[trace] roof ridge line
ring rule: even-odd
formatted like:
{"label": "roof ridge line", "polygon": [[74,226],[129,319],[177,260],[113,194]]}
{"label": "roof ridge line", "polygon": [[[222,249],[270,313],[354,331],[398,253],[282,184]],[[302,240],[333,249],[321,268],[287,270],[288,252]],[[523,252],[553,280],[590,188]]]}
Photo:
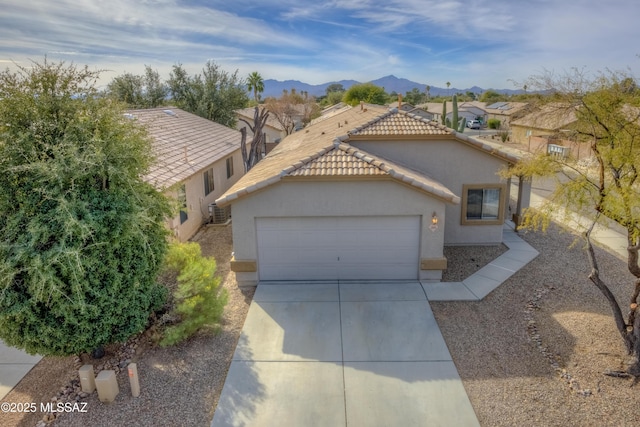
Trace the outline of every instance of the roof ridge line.
{"label": "roof ridge line", "polygon": [[391,115],[392,114],[394,114],[394,110],[397,112],[397,108],[393,108],[395,109],[391,109],[390,110],[355,128],[347,132],[347,136],[351,135],[351,134],[359,131]]}
{"label": "roof ridge line", "polygon": [[442,124],[435,120],[431,120],[419,115],[419,114],[414,113],[410,112],[418,109],[417,107],[410,111],[398,110],[400,111],[397,112],[402,113],[411,118],[414,119],[424,122],[425,124],[434,125],[438,128],[442,130],[451,130],[451,129]]}
{"label": "roof ridge line", "polygon": [[386,165],[384,161],[378,158],[371,154],[365,152],[357,148],[345,143],[342,143],[337,146],[337,148],[363,161],[372,166],[376,167],[386,173],[389,173],[390,168]]}

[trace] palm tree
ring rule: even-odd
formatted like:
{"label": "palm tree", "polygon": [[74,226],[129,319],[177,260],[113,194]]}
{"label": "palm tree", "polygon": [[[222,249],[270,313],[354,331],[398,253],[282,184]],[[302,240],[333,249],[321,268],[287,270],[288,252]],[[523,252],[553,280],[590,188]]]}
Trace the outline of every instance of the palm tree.
{"label": "palm tree", "polygon": [[258,102],[260,96],[258,95],[264,91],[264,81],[261,75],[256,71],[255,71],[250,74],[248,78],[247,83],[248,90],[253,91],[255,101]]}
{"label": "palm tree", "polygon": [[448,80],[446,83],[446,85],[448,90],[448,94],[450,94],[449,89],[449,88],[451,84]]}
{"label": "palm tree", "polygon": [[426,89],[427,101],[429,101],[430,97],[430,89],[431,89],[430,85],[426,85]]}

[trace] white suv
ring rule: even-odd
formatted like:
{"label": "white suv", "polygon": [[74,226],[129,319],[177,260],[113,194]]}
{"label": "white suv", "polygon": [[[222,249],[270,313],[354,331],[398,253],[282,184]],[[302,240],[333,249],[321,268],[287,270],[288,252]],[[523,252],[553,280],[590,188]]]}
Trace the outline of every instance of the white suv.
{"label": "white suv", "polygon": [[481,127],[481,122],[478,120],[471,120],[467,122],[466,126],[471,129],[480,129]]}

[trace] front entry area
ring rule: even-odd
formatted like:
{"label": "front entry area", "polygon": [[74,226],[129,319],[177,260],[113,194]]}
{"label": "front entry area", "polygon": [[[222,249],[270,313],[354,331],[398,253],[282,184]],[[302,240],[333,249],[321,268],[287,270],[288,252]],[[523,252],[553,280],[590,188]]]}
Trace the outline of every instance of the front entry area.
{"label": "front entry area", "polygon": [[359,216],[357,217],[306,217],[256,218],[258,263],[260,281],[298,280],[417,280],[419,271],[420,237],[420,216]]}

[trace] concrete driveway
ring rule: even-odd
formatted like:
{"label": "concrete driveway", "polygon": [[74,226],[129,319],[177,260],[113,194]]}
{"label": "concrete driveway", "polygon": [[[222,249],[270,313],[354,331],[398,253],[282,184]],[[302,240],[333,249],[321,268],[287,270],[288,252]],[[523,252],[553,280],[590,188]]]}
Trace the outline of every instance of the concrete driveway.
{"label": "concrete driveway", "polygon": [[258,286],[240,337],[213,420],[212,426],[401,426],[478,426],[478,422],[420,283],[333,283],[262,283]]}

